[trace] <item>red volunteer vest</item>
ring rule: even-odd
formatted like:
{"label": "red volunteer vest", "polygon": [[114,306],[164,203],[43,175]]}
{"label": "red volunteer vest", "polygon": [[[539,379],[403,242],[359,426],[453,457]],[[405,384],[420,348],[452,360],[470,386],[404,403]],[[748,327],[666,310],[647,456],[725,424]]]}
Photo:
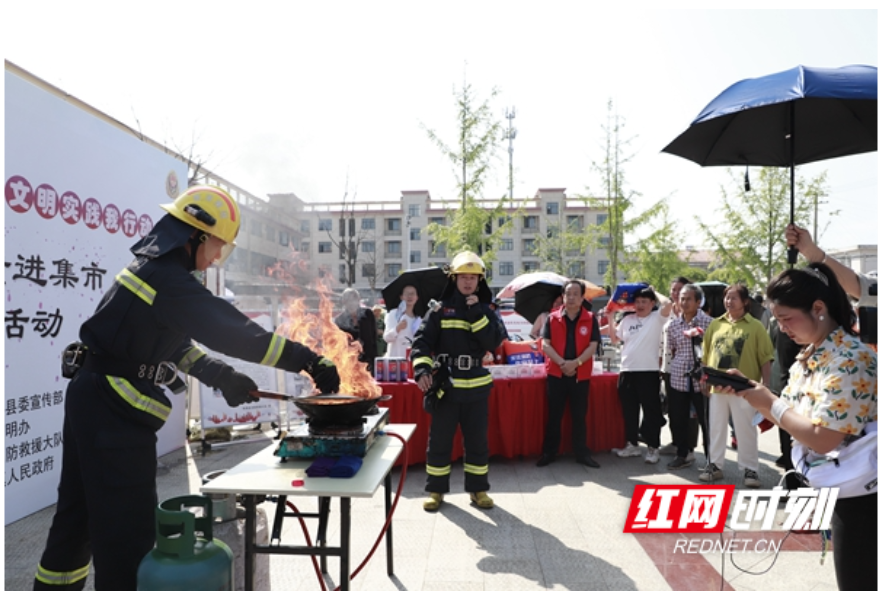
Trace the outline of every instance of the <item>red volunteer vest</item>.
{"label": "red volunteer vest", "polygon": [[[566,347],[566,340],[567,326],[565,320],[565,307],[561,306],[558,310],[551,313],[548,318],[550,323],[551,345],[558,354],[563,358]],[[591,342],[593,322],[593,313],[582,307],[579,318],[576,324],[576,345],[577,357],[582,354]],[[590,379],[593,371],[593,355],[577,369],[576,376],[578,382]],[[563,377],[560,367],[550,359],[546,364],[546,369],[549,376]]]}

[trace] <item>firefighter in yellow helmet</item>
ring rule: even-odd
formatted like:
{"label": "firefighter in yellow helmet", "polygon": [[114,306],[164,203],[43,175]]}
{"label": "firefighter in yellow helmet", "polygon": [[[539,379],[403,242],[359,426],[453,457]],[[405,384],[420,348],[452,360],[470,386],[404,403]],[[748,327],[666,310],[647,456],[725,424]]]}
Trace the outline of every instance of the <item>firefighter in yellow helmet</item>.
{"label": "firefighter in yellow helmet", "polygon": [[481,258],[473,252],[465,251],[455,256],[448,270],[451,279],[442,295],[439,307],[427,314],[413,342],[411,356],[417,385],[424,393],[424,407],[432,414],[426,463],[427,477],[426,490],[430,495],[422,507],[429,512],[438,510],[449,487],[452,445],[457,427],[461,429],[465,446],[464,466],[466,491],[475,505],[484,509],[493,508],[493,501],[487,493],[489,487],[488,400],[493,380],[482,362],[486,352],[495,350],[507,336],[504,324],[491,305],[492,295],[485,279],[485,267]]}
{"label": "firefighter in yellow helmet", "polygon": [[229,356],[290,371],[306,370],[323,392],[337,391],[340,379],[333,364],[310,349],[263,329],[221,298],[215,297],[191,275],[225,259],[232,249],[242,221],[238,204],[225,190],[203,184],[188,189],[172,203],[161,206],[168,213],[131,249],[136,258],[117,275],[93,314],[80,326],[80,344],[72,344],[64,354],[63,372],[70,380],[66,391],[63,431],[64,444],[57,510],[35,578],[35,589],[62,590],[83,589],[91,562],[95,568],[95,589],[135,590],[138,563],[154,547],[156,492],[156,434],[171,412],[171,404],[162,387],[178,392],[184,386],[179,376],[188,374],[221,391],[230,407],[257,400],[249,393],[258,387],[252,379],[219,360],[208,357],[196,342]]}

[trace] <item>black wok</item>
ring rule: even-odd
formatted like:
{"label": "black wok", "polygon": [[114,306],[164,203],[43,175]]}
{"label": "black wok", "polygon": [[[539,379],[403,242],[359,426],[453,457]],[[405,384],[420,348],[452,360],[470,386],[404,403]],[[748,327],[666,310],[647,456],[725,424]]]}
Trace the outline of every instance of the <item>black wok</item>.
{"label": "black wok", "polygon": [[358,422],[365,415],[379,402],[390,399],[392,395],[385,395],[374,398],[364,398],[334,394],[324,394],[308,397],[296,398],[292,401],[310,418],[311,422],[316,423],[340,425]]}

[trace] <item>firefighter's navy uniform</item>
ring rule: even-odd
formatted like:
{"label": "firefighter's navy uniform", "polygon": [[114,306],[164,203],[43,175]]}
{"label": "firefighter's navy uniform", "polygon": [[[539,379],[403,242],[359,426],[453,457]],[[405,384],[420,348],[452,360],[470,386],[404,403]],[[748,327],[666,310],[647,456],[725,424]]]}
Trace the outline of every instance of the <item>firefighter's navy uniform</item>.
{"label": "firefighter's navy uniform", "polygon": [[297,372],[319,357],[310,349],[264,330],[224,300],[214,296],[191,275],[196,263],[184,246],[194,233],[193,227],[167,214],[132,250],[136,257],[118,276],[93,315],[80,327],[81,340],[87,347],[86,360],[67,387],[63,428],[64,444],[57,510],[35,578],[35,589],[83,589],[88,574],[90,557],[95,563],[95,589],[134,590],[138,563],[154,547],[156,494],[156,434],[171,412],[171,405],[160,386],[173,378],[175,367],[213,387],[220,387],[223,380],[235,371],[225,363],[209,357],[190,340],[196,340],[221,353],[248,361]]}
{"label": "firefighter's navy uniform", "polygon": [[[492,384],[492,377],[482,363],[485,353],[496,349],[506,337],[505,327],[500,318],[486,301],[467,306],[465,296],[450,282],[439,309],[428,314],[413,340],[411,357],[416,377],[430,369],[437,358],[446,363],[450,369],[450,387],[440,398],[432,412],[426,466],[427,476],[426,491],[443,494],[449,491],[452,446],[457,426],[461,428],[464,444],[465,491],[473,493],[489,490],[488,400]],[[483,279],[480,284],[490,293]]]}

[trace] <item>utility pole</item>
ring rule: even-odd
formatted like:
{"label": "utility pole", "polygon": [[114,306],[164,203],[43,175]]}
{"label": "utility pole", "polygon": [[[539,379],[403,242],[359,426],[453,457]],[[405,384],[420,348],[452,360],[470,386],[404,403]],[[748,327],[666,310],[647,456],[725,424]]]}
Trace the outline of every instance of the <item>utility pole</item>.
{"label": "utility pole", "polygon": [[513,200],[513,141],[517,134],[517,130],[512,126],[512,121],[516,116],[516,108],[512,107],[511,109],[506,108],[505,117],[509,123],[508,129],[503,136],[508,139],[509,167],[509,200]]}

